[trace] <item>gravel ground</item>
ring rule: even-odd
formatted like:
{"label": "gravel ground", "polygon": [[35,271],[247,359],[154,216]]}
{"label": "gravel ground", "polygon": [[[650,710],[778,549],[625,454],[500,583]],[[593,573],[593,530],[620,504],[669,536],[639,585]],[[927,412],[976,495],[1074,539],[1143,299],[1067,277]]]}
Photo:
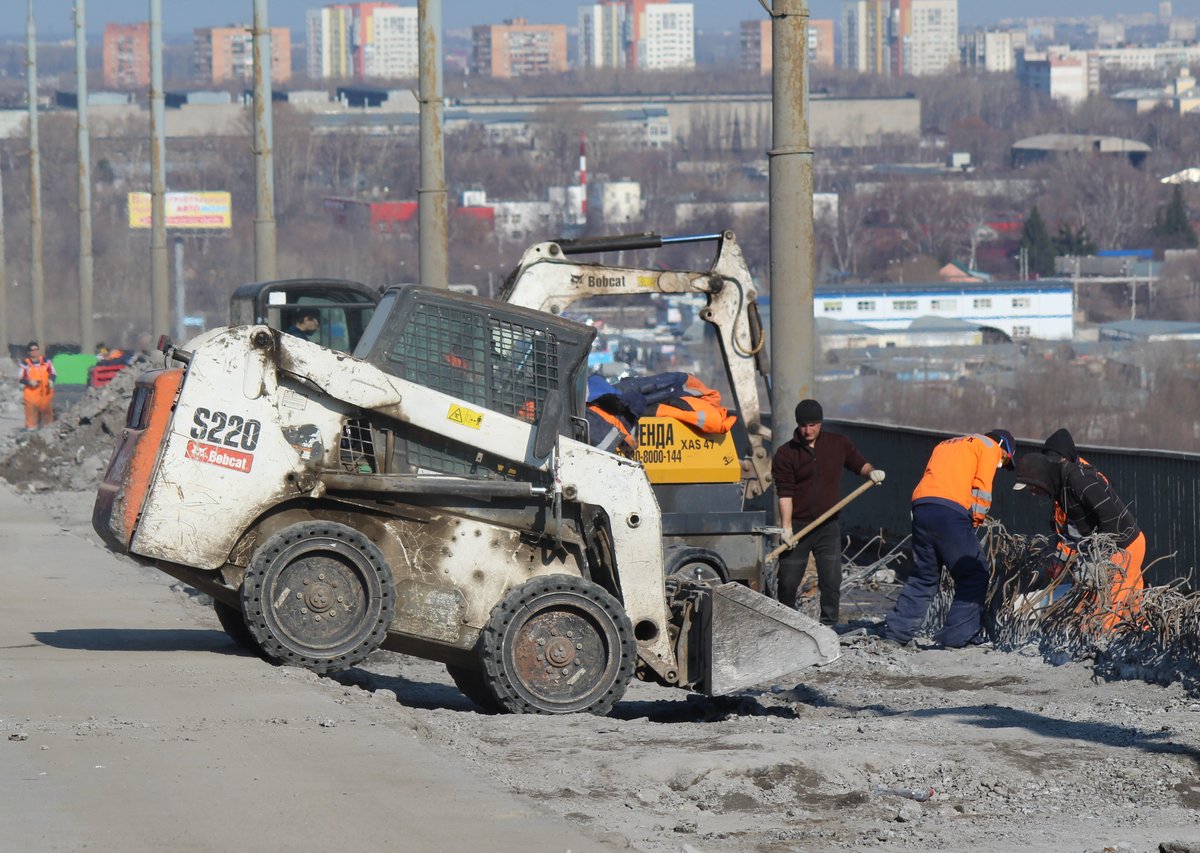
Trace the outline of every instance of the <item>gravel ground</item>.
{"label": "gravel ground", "polygon": [[[972,850],[1121,851],[1200,850],[1200,700],[1181,686],[1098,680],[1089,661],[1052,665],[1035,653],[897,647],[860,636],[848,636],[839,661],[736,696],[713,700],[635,682],[610,716],[526,717],[485,715],[458,692],[440,664],[380,651],[360,667],[331,678],[311,678],[312,690],[333,691],[348,707],[386,708],[464,773],[529,799],[545,812],[565,817],[606,848],[629,847],[645,851]],[[104,429],[86,437],[81,431],[125,408],[108,400],[96,415],[15,446],[18,457],[44,453],[44,462],[2,469],[68,535],[90,537],[91,488],[79,489],[84,464],[102,469],[112,444]],[[175,589],[184,617],[198,625],[220,630],[206,599],[150,569],[144,570]],[[0,427],[11,433],[19,413],[12,397],[0,402]],[[934,789],[922,803],[879,788]],[[290,670],[267,668],[268,678],[288,679]],[[246,667],[269,666],[247,653]]]}

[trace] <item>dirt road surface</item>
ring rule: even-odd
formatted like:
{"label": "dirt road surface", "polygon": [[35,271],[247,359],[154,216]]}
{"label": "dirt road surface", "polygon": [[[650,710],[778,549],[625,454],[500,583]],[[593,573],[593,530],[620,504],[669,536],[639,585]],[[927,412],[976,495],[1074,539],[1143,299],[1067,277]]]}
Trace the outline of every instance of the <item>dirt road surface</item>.
{"label": "dirt road surface", "polygon": [[[1053,666],[1036,653],[886,647],[864,638],[848,640],[835,664],[719,701],[635,682],[609,718],[486,716],[457,692],[441,665],[380,651],[358,668],[330,679],[274,666],[242,651],[222,633],[207,601],[160,573],[106,553],[89,529],[91,494],[79,491],[16,492],[0,483],[0,539],[6,552],[0,608],[0,848],[15,850],[307,850],[334,845],[406,850],[824,851],[828,850],[1113,851],[1200,850],[1200,699],[1178,685],[1096,681],[1087,662]],[[879,788],[935,789],[926,803],[882,792]]]}

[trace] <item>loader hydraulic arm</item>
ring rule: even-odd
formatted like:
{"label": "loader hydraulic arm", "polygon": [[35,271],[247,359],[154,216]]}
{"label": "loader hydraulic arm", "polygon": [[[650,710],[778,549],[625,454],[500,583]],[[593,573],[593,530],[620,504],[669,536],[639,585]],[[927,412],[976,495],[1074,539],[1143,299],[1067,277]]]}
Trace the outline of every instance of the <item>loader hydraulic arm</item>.
{"label": "loader hydraulic arm", "polygon": [[[757,379],[770,374],[764,329],[757,312],[756,293],[746,262],[732,232],[728,232],[682,237],[662,237],[651,234],[539,243],[526,250],[506,286],[503,301],[559,315],[575,302],[588,298],[656,294],[704,294],[707,302],[699,317],[716,329],[729,386],[749,439],[749,455],[742,464],[747,497],[763,493],[770,484],[770,431],[762,422]],[[716,256],[707,271],[649,269],[576,262],[571,256],[582,254],[654,248],[681,242],[716,242]]]}

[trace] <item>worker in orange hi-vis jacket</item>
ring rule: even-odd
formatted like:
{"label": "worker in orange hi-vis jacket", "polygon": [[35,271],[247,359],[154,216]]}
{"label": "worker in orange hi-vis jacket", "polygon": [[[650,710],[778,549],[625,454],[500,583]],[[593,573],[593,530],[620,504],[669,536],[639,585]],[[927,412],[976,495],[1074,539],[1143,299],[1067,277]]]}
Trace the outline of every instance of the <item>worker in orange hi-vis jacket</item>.
{"label": "worker in orange hi-vis jacket", "polygon": [[19,381],[23,388],[25,411],[25,428],[31,430],[53,423],[54,419],[53,407],[54,389],[56,374],[52,363],[42,355],[38,342],[33,341],[28,344],[27,355],[20,365]]}
{"label": "worker in orange hi-vis jacket", "polygon": [[949,571],[955,583],[954,597],[943,627],[933,639],[952,649],[982,642],[981,620],[989,573],[989,568],[975,531],[991,511],[993,479],[999,467],[1013,468],[1014,440],[1010,432],[999,429],[983,434],[967,435],[943,441],[935,447],[922,478],[912,496],[912,537],[913,569],[896,603],[879,632],[882,637],[904,644],[911,640],[923,622],[939,588],[943,564]]}

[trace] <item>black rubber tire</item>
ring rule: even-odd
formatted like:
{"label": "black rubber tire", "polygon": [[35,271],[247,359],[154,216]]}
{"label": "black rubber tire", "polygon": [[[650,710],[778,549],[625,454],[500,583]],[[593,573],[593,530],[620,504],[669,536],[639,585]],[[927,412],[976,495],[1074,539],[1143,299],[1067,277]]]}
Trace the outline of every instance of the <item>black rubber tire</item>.
{"label": "black rubber tire", "polygon": [[630,620],[619,601],[598,585],[574,576],[555,575],[534,579],[510,591],[494,609],[480,641],[484,680],[502,710],[512,713],[555,714],[585,712],[604,716],[623,695],[635,669],[636,645]]}
{"label": "black rubber tire", "polygon": [[478,670],[450,664],[446,664],[446,668],[448,673],[461,693],[486,713],[493,714],[497,713],[502,709],[488,686],[484,673]]}
{"label": "black rubber tire", "polygon": [[237,645],[260,656],[264,653],[250,631],[239,607],[234,607],[214,598],[213,604],[217,619],[225,632]]}
{"label": "black rubber tire", "polygon": [[381,552],[364,534],[345,525],[329,522],[306,522],[292,525],[268,538],[253,556],[242,585],[242,609],[249,632],[269,659],[323,673],[345,670],[364,660],[382,644],[394,612],[396,595],[391,573]]}
{"label": "black rubber tire", "polygon": [[682,580],[718,583],[728,582],[728,574],[723,562],[718,555],[705,549],[690,547],[675,547],[668,550],[665,556],[665,573],[668,577],[677,576]]}

